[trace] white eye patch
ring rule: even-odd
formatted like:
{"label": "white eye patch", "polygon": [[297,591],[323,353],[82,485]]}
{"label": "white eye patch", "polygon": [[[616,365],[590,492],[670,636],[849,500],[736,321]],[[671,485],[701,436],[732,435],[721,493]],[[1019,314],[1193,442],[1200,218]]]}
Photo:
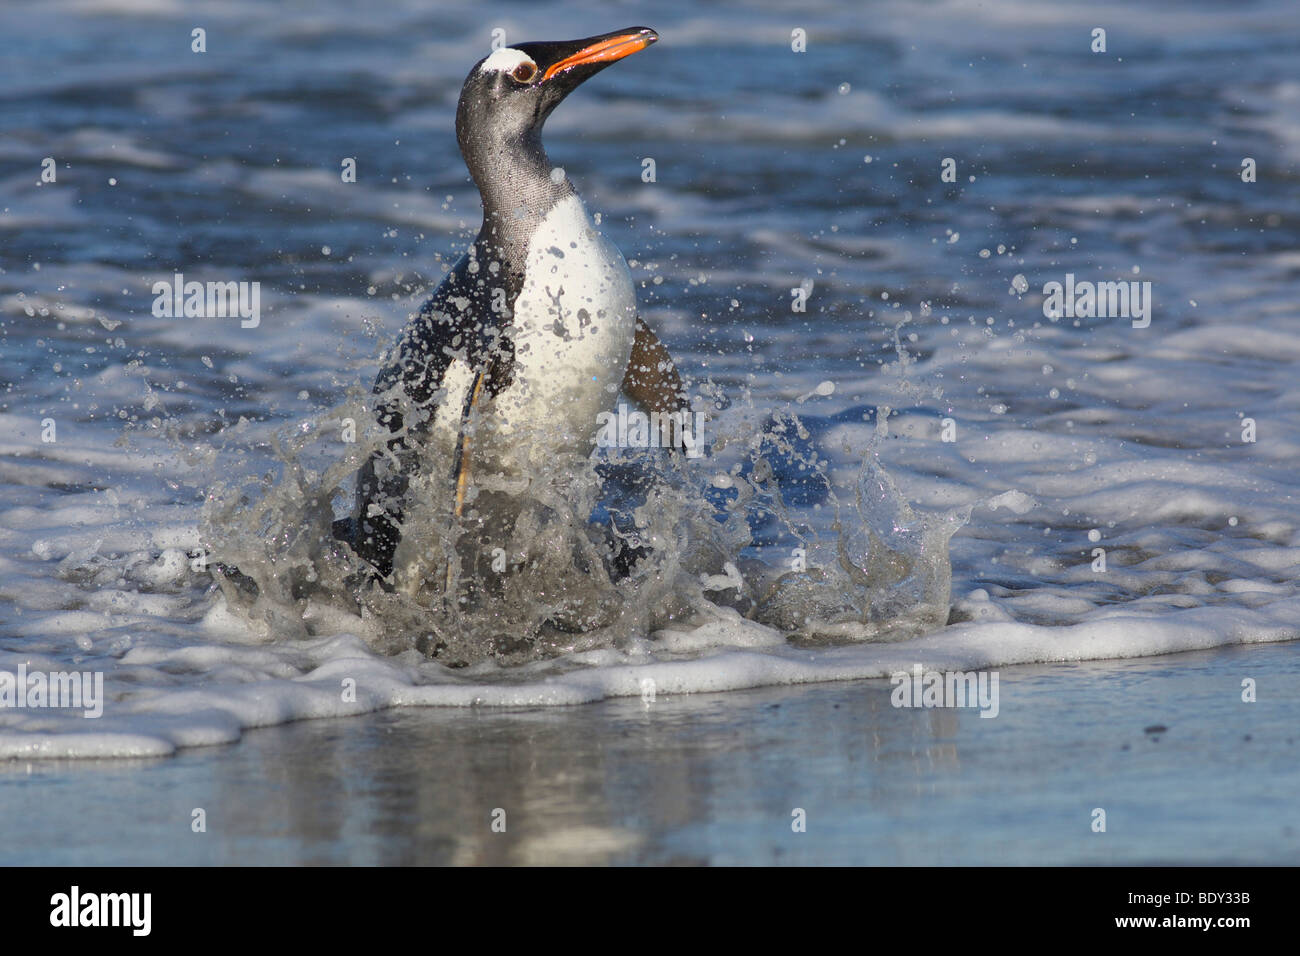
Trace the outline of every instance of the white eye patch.
{"label": "white eye patch", "polygon": [[525,63],[533,63],[532,59],[521,51],[511,48],[502,48],[495,51],[484,60],[480,69],[484,71],[511,72],[519,65]]}

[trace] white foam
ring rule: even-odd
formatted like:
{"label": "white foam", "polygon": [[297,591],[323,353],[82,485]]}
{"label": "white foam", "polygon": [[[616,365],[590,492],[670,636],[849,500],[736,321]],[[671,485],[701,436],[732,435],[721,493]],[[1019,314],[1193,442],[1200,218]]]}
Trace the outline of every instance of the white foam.
{"label": "white foam", "polygon": [[[570,169],[645,283],[641,306],[688,372],[720,381],[726,400],[709,425],[731,440],[706,466],[726,474],[777,409],[800,413],[845,510],[882,404],[900,408],[874,449],[908,500],[937,511],[970,508],[971,521],[952,541],[955,623],[907,641],[796,648],[774,630],[720,608],[622,644],[510,669],[490,664],[450,671],[409,652],[386,658],[370,648],[367,623],[325,606],[303,611],[320,637],[297,638],[303,620],[272,617],[256,629],[229,611],[187,559],[200,542],[201,502],[215,480],[277,471],[270,439],[369,384],[380,343],[390,342],[427,285],[477,225],[477,203],[449,136],[466,48],[486,39],[474,13],[441,12],[438,32],[417,0],[375,6],[361,23],[346,3],[276,19],[239,0],[210,9],[253,50],[275,48],[286,76],[319,64],[319,38],[360,34],[368,43],[331,45],[331,70],[367,79],[395,141],[394,181],[363,165],[357,184],[343,184],[334,160],[313,166],[275,150],[217,158],[61,116],[58,183],[38,187],[36,164],[0,182],[0,229],[17,252],[0,277],[0,318],[14,390],[0,415],[0,668],[99,669],[110,695],[99,721],[46,711],[0,710],[0,756],[151,756],[236,740],[248,727],[397,706],[561,706],[621,696],[659,695],[880,676],[915,663],[966,668],[1146,655],[1296,638],[1300,432],[1294,253],[1274,238],[1276,164],[1261,158],[1259,184],[1206,195],[1168,170],[1143,186],[1100,165],[1085,183],[1062,170],[1025,168],[1034,188],[981,194],[1000,168],[1074,144],[1181,154],[1232,186],[1243,149],[1298,155],[1297,83],[1221,71],[1204,111],[1245,135],[1216,134],[1185,112],[1149,122],[1077,108],[1075,89],[1050,81],[1027,100],[1008,99],[1007,69],[965,69],[955,94],[946,60],[995,64],[1006,58],[1010,33],[1107,77],[1100,96],[1133,64],[1162,89],[1178,80],[1203,37],[1226,36],[1234,45],[1296,33],[1300,7],[1155,9],[1133,18],[1119,5],[939,0],[921,21],[909,3],[812,7],[807,68],[890,44],[899,88],[821,76],[813,86],[734,84],[712,99],[689,71],[655,73],[668,107],[617,71],[548,122],[548,146]],[[110,210],[84,184],[114,174],[243,197],[242,214],[287,203],[354,230],[330,241],[362,278],[358,288],[318,292],[312,270],[346,273],[339,252],[322,264],[296,258],[322,242],[274,241],[304,272],[266,283],[259,330],[153,317],[148,285],[184,262],[116,267],[101,247]],[[120,62],[74,58],[51,74],[37,50],[15,50],[10,95],[75,105],[88,89],[124,89],[140,111],[176,122],[204,111],[220,60],[191,55],[182,30],[165,55]],[[1135,265],[1157,283],[1154,325],[1141,333],[1122,321],[1049,322],[1041,316],[1041,286],[1072,268],[1118,278]],[[715,10],[691,8],[662,25],[663,51],[751,44],[754,61],[788,55],[789,17],[757,8],[737,25]],[[918,207],[899,192],[915,156],[956,141],[961,168],[988,159],[966,203]],[[0,29],[50,31],[75,14],[86,29],[109,29],[121,11],[179,12],[175,0],[53,0],[0,15]],[[232,106],[253,125],[304,123],[298,102],[236,85]],[[590,33],[579,13],[519,10],[503,25],[511,39]],[[587,161],[579,137],[608,152],[643,143],[652,129],[661,182],[634,188],[639,148],[607,167]],[[92,238],[65,261],[35,266],[24,229]],[[826,535],[839,511],[822,488],[789,510],[801,532]],[[696,144],[705,143],[728,189],[686,184]],[[0,143],[0,157],[26,165],[45,141],[33,126]],[[789,288],[816,279],[806,323],[788,314]],[[1116,21],[1112,56],[1086,54],[1089,29]],[[773,198],[824,173],[833,192]],[[705,299],[653,296],[655,278]],[[778,568],[791,560],[783,537],[763,555]],[[894,326],[912,312],[900,335],[908,362],[888,349]],[[422,36],[407,46],[370,42],[397,32]],[[58,442],[39,440],[44,417],[58,418]],[[733,596],[726,574],[713,576],[711,596]],[[1019,249],[980,260],[977,250],[1005,242]],[[973,221],[1012,233],[971,239]],[[1242,442],[1243,418],[1258,422],[1258,441]],[[1030,284],[1020,299],[1005,292],[1017,274]],[[826,546],[809,548],[810,564],[834,559]],[[957,424],[954,442],[937,437],[946,417]]]}
{"label": "white foam", "polygon": [[[567,706],[620,697],[716,692],[758,687],[887,677],[918,664],[929,670],[973,670],[1031,663],[1126,658],[1294,638],[1300,599],[1288,595],[1259,608],[1201,608],[1146,614],[1120,611],[1066,627],[1043,627],[999,621],[965,623],[910,642],[809,649],[786,646],[774,632],[738,618],[721,618],[693,632],[665,632],[636,653],[604,652],[576,657],[584,666],[530,679],[506,683],[467,680],[432,663],[409,666],[373,655],[358,637],[344,636],[256,648],[221,647],[133,647],[119,663],[131,682],[114,681],[115,694],[102,718],[92,720],[37,711],[0,710],[0,758],[67,757],[133,757],[167,755],[179,748],[233,742],[246,729],[293,720],[351,715],[399,706],[480,707]],[[201,686],[179,686],[165,674],[203,674]],[[674,651],[712,649],[691,660],[672,659]],[[0,670],[15,671],[15,655],[0,653]],[[345,681],[355,681],[355,701],[344,694]]]}

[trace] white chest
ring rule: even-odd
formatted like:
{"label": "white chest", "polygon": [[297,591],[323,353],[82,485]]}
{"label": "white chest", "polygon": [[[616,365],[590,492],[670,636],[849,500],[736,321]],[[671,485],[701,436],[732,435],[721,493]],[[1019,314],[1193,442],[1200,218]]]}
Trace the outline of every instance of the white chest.
{"label": "white chest", "polygon": [[635,330],[636,302],[630,272],[620,251],[593,227],[580,200],[575,196],[560,202],[540,224],[529,247],[523,288],[515,304],[515,378],[539,400],[548,402],[562,397],[611,405],[617,393],[605,390],[612,380],[616,391],[628,362]]}
{"label": "white chest", "polygon": [[[513,309],[514,360],[512,382],[506,390],[474,410],[466,429],[469,481],[476,486],[520,489],[518,483],[575,455],[587,457],[599,429],[598,414],[613,408],[629,361],[635,334],[636,302],[630,270],[618,249],[594,229],[579,198],[573,197],[560,202],[537,228],[528,250],[524,284]],[[408,521],[422,502],[446,501],[448,468],[454,459],[473,373],[462,361],[452,361],[442,382],[447,394],[435,419],[431,456],[437,464],[424,470],[409,488]],[[429,554],[430,541],[426,537],[403,535],[393,558],[399,588],[413,594],[428,580],[439,580],[445,565]]]}
{"label": "white chest", "polygon": [[[598,428],[597,415],[614,405],[629,360],[635,333],[636,301],[630,270],[618,249],[594,228],[579,197],[563,199],[540,223],[528,248],[523,287],[513,307],[514,361],[512,385],[495,400],[474,427],[478,454],[491,468],[517,472],[560,451],[588,454]],[[459,411],[471,375],[455,362],[447,374],[448,406]],[[458,413],[440,415],[443,425],[459,429]]]}

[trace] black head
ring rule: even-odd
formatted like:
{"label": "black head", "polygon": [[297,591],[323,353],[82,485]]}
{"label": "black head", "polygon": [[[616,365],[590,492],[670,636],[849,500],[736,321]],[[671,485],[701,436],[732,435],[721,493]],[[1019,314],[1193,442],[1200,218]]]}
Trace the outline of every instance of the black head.
{"label": "black head", "polygon": [[519,43],[496,51],[476,64],[466,79],[458,102],[456,126],[459,145],[473,176],[481,185],[480,172],[492,157],[521,152],[540,152],[540,132],[547,116],[574,88],[612,63],[647,47],[659,38],[653,29],[636,27],[573,41]]}

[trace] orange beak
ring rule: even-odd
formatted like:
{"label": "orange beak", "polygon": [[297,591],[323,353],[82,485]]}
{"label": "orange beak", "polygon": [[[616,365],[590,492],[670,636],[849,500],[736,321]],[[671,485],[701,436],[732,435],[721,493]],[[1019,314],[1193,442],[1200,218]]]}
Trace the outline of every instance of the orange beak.
{"label": "orange beak", "polygon": [[586,47],[549,67],[543,75],[543,81],[548,80],[555,75],[576,66],[601,63],[611,63],[646,48],[659,38],[653,30],[645,29],[637,32],[618,35],[601,40]]}

